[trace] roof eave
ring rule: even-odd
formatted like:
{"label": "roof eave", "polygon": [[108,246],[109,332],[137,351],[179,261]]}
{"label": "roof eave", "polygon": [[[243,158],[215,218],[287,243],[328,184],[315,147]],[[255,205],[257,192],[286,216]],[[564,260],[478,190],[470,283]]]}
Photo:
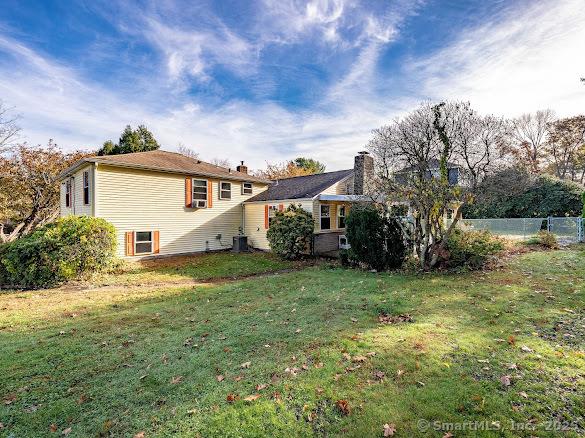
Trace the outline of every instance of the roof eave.
{"label": "roof eave", "polygon": [[174,174],[178,174],[192,176],[202,176],[225,180],[243,181],[244,182],[250,181],[268,185],[273,182],[266,180],[252,176],[248,178],[243,176],[218,174],[209,172],[190,172],[179,169],[162,168],[157,166],[151,166],[132,163],[127,163],[111,162],[108,160],[101,160],[98,158],[89,159],[87,160],[97,163],[114,167],[126,168],[144,170],[150,170]]}

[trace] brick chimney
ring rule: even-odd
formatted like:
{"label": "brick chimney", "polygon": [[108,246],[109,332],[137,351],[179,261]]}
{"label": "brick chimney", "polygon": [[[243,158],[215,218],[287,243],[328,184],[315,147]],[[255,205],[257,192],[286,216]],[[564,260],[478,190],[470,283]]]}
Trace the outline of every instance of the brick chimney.
{"label": "brick chimney", "polygon": [[374,176],[374,158],[366,151],[360,151],[356,157],[355,155],[354,166],[354,194],[359,195],[366,194],[368,190],[368,184]]}
{"label": "brick chimney", "polygon": [[239,172],[248,174],[248,170],[247,166],[244,165],[244,161],[241,161],[241,164],[237,166],[236,170]]}

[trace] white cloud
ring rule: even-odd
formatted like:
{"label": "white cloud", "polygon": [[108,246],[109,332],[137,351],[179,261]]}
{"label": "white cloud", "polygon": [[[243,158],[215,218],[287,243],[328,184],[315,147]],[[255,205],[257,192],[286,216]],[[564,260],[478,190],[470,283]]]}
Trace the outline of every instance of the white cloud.
{"label": "white cloud", "polygon": [[422,93],[427,97],[438,99],[448,98],[469,100],[474,106],[483,111],[512,116],[542,108],[553,108],[560,116],[583,112],[585,107],[585,88],[578,78],[585,75],[585,0],[551,0],[533,2],[528,5],[518,4],[474,29],[463,30],[458,39],[429,58],[412,63],[409,68],[408,74],[413,74],[422,86]]}

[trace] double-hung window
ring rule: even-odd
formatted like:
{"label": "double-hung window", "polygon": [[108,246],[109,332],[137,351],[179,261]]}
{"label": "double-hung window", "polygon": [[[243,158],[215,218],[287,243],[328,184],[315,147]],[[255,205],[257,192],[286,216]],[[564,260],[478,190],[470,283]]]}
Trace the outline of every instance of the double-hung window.
{"label": "double-hung window", "polygon": [[72,199],[71,200],[72,192],[72,187],[71,180],[70,178],[66,180],[65,187],[65,204],[67,208],[71,207]]}
{"label": "double-hung window", "polygon": [[346,208],[345,206],[338,206],[338,216],[337,227],[341,229],[345,228]]}
{"label": "double-hung window", "polygon": [[90,203],[90,184],[89,179],[90,175],[89,171],[85,171],[84,173],[83,171],[83,197],[84,205],[89,205]]}
{"label": "double-hung window", "polygon": [[325,204],[321,204],[323,205],[320,205],[320,229],[323,230],[327,230],[331,229],[331,228],[330,205]]}
{"label": "double-hung window", "polygon": [[148,254],[153,252],[153,236],[151,231],[136,231],[135,234],[135,250],[134,254],[137,255],[144,254]]}
{"label": "double-hung window", "polygon": [[249,194],[253,194],[253,184],[250,182],[243,182],[242,185],[242,194],[246,195]]}
{"label": "double-hung window", "polygon": [[220,184],[219,197],[220,199],[229,200],[231,199],[231,186],[232,186],[231,182],[223,182],[223,180]]}
{"label": "double-hung window", "polygon": [[192,179],[192,189],[193,195],[192,197],[193,207],[200,208],[207,208],[208,186],[207,188],[208,181],[206,180]]}

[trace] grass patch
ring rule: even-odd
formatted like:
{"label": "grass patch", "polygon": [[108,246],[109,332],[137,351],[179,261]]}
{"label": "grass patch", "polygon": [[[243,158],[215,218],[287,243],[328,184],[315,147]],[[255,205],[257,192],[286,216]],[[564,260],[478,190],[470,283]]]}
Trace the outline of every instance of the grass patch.
{"label": "grass patch", "polygon": [[109,274],[98,274],[95,278],[91,278],[91,285],[101,285],[137,284],[144,285],[186,281],[204,281],[242,277],[298,267],[301,264],[279,259],[274,254],[261,252],[245,253],[234,253],[226,251],[155,259],[124,263],[115,271]]}
{"label": "grass patch", "polygon": [[[320,266],[289,273],[219,284],[170,287],[112,287],[90,291],[55,290],[0,294],[0,411],[1,435],[32,437],[57,435],[71,427],[70,436],[131,436],[143,430],[147,436],[381,436],[384,423],[394,423],[397,437],[442,436],[447,430],[433,430],[443,423],[482,422],[500,430],[453,432],[455,436],[558,436],[558,427],[568,428],[564,436],[579,436],[585,432],[584,414],[585,356],[581,345],[551,335],[562,320],[566,327],[578,326],[585,301],[585,252],[574,250],[529,253],[514,259],[509,267],[497,271],[444,275],[419,275],[378,274]],[[378,314],[411,314],[413,323],[379,324]],[[513,424],[535,428],[524,431],[512,430]],[[341,410],[339,400],[346,400],[350,410]],[[508,376],[511,385],[502,385],[501,377]]]}

